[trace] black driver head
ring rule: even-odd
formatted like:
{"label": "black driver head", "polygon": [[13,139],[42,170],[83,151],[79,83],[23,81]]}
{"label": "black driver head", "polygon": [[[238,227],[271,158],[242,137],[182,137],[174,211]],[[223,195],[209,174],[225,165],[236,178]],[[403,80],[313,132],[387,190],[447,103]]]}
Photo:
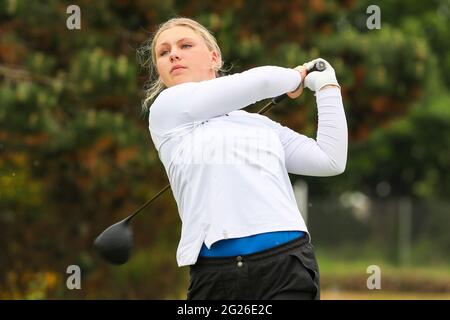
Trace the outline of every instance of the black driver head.
{"label": "black driver head", "polygon": [[95,239],[94,244],[95,247],[100,254],[107,262],[118,265],[123,264],[128,261],[131,253],[133,241],[132,236],[132,231],[127,218],[113,225],[106,229]]}

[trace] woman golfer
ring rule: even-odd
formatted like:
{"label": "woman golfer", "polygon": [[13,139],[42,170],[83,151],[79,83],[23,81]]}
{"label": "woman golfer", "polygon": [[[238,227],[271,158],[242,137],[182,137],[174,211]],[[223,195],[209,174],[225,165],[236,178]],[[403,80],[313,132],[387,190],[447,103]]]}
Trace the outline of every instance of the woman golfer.
{"label": "woman golfer", "polygon": [[[288,173],[313,176],[331,176],[341,174],[346,167],[347,147],[347,127],[340,90],[333,68],[324,60],[327,68],[322,72],[311,72],[306,76],[306,68],[318,59],[293,69],[271,66],[257,67],[244,72],[226,76],[218,76],[223,64],[219,47],[210,32],[197,22],[187,18],[174,18],[161,25],[151,43],[152,62],[158,76],[148,91],[144,105],[152,103],[149,112],[149,127],[151,136],[168,176],[182,222],[181,237],[177,251],[178,266],[190,266],[190,280],[187,299],[320,299],[319,271],[306,225],[298,209]],[[318,130],[316,140],[300,134],[262,115],[247,112],[241,109],[260,100],[287,93],[292,98],[298,97],[303,89],[302,84],[316,93],[318,114]]]}

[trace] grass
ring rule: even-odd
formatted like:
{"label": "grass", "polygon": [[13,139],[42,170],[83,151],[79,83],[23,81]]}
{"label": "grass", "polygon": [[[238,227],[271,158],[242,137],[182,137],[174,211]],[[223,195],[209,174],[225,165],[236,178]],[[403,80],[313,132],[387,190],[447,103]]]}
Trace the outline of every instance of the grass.
{"label": "grass", "polygon": [[379,259],[361,260],[335,260],[331,258],[323,256],[317,257],[321,274],[340,276],[359,275],[357,274],[366,275],[367,266],[376,265],[380,267],[382,273],[386,273],[392,275],[412,275],[420,277],[426,277],[430,279],[441,279],[443,278],[450,279],[450,266],[444,265],[431,265],[417,266],[413,265],[407,266],[398,266],[384,260]]}
{"label": "grass", "polygon": [[450,300],[450,293],[432,293],[410,292],[393,292],[380,290],[363,292],[341,291],[326,290],[322,290],[321,295],[321,300]]}
{"label": "grass", "polygon": [[[409,299],[450,299],[450,266],[444,263],[440,264],[398,266],[380,256],[368,257],[369,256],[351,258],[347,255],[340,255],[335,253],[320,251],[316,251],[321,277],[322,299],[387,299],[387,300],[396,299],[404,300]],[[369,265],[375,265],[379,267],[381,272],[381,290],[369,290],[367,287],[367,280],[372,274],[366,272]]]}

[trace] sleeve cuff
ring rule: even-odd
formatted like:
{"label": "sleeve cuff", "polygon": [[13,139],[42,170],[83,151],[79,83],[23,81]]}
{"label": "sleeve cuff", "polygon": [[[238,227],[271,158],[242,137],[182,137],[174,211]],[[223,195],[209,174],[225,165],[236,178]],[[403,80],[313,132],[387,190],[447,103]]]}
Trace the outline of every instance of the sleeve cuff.
{"label": "sleeve cuff", "polygon": [[341,91],[340,87],[338,88],[332,87],[334,88],[328,88],[314,92],[317,100],[322,98],[331,97],[340,97],[341,95]]}

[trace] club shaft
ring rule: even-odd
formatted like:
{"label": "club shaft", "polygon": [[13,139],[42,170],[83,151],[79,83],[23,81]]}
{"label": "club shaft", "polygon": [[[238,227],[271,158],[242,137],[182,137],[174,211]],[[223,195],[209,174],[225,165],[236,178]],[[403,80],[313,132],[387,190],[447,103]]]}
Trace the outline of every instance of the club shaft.
{"label": "club shaft", "polygon": [[170,184],[168,184],[151,199],[149,200],[131,214],[127,219],[127,221],[129,221],[142,210],[147,207],[147,206],[161,195],[168,189],[170,188]]}

